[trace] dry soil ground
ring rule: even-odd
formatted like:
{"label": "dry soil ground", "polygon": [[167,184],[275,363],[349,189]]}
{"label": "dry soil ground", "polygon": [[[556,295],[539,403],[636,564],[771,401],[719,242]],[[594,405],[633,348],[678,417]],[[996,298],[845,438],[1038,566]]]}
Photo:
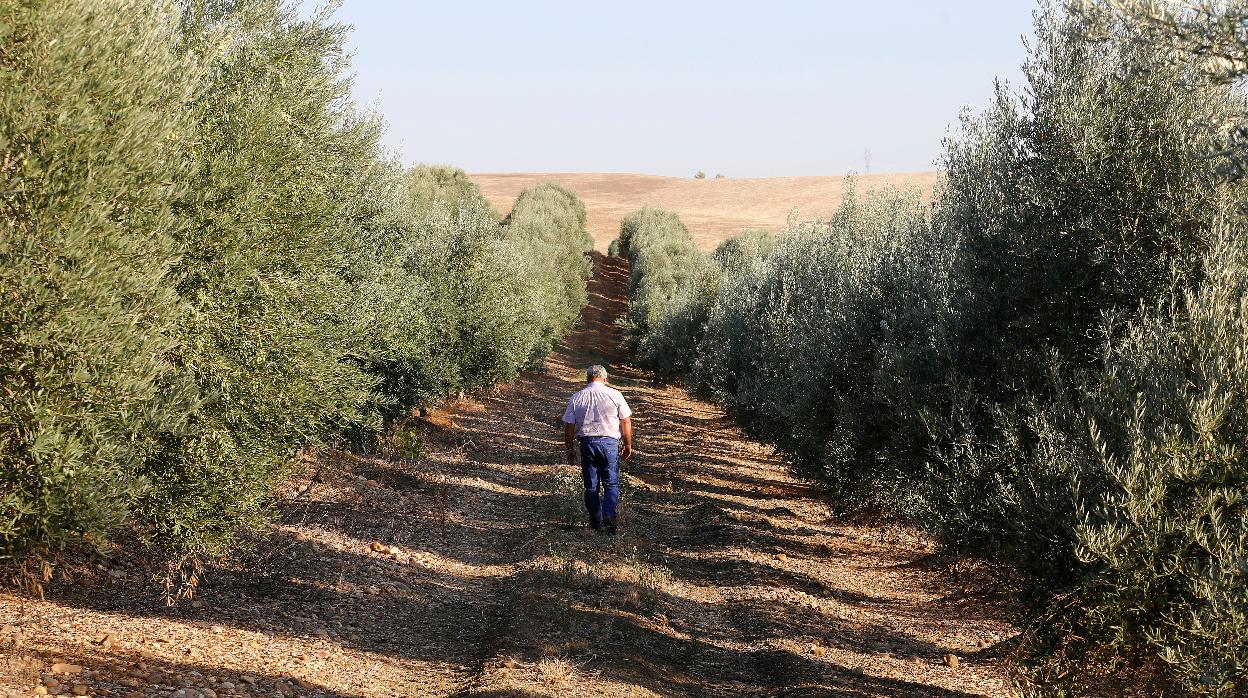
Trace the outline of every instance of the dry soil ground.
{"label": "dry soil ground", "polygon": [[[53,693],[127,697],[330,696],[865,696],[961,698],[1010,695],[1002,658],[1016,632],[988,602],[908,531],[839,521],[816,489],[792,478],[768,449],[744,437],[717,409],[624,364],[616,349],[627,271],[623,262],[598,256],[583,325],[545,365],[512,385],[413,420],[376,456],[333,451],[307,457],[307,474],[282,495],[280,518],[254,552],[205,571],[193,600],[167,606],[124,549],[64,568],[42,600],[0,592],[1,682],[17,695],[34,695],[40,682]],[[636,411],[637,455],[628,467],[621,534],[609,538],[577,525],[578,480],[562,462],[557,417],[590,361],[605,362]]]}
{"label": "dry soil ground", "polygon": [[[701,248],[710,249],[724,239],[751,227],[776,231],[782,229],[791,211],[801,219],[826,218],[837,208],[844,194],[846,177],[794,177],[747,179],[703,179],[663,177],[648,175],[591,173],[556,174],[475,174],[471,176],[494,207],[506,215],[521,190],[545,181],[556,182],[576,192],[586,206],[589,230],[593,236],[598,250],[603,251],[618,234],[620,221],[628,214],[644,206],[656,206],[678,213]],[[888,186],[919,189],[929,197],[940,173],[934,172],[860,175],[857,185],[860,191]]]}

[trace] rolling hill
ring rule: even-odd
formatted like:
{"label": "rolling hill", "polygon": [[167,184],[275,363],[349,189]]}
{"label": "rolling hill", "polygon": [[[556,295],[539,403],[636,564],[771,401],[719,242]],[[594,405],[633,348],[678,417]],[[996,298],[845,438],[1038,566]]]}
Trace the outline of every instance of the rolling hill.
{"label": "rolling hill", "polygon": [[[675,212],[682,218],[697,244],[704,249],[710,249],[724,239],[748,228],[781,230],[791,212],[803,219],[828,217],[842,201],[847,177],[824,176],[734,179],[695,179],[633,174],[595,173],[470,174],[493,206],[505,215],[521,190],[545,181],[557,182],[575,192],[587,207],[589,233],[593,235],[597,249],[604,250],[618,232],[620,221],[629,213],[643,206],[661,207]],[[863,175],[857,177],[859,191],[887,186],[918,187],[929,197],[940,173],[931,172]]]}

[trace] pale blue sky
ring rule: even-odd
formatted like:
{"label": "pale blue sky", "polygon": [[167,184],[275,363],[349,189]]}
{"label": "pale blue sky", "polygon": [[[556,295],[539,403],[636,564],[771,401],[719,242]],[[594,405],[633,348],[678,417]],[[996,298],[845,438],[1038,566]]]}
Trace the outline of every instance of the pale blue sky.
{"label": "pale blue sky", "polygon": [[687,176],[700,169],[729,176],[837,175],[863,170],[863,149],[872,150],[872,172],[932,170],[943,137],[963,106],[982,108],[991,93],[994,76],[1017,82],[1035,3],[1022,0],[945,2],[899,1],[645,2],[394,2],[346,0],[335,17],[356,27],[351,38],[358,101],[378,106],[388,122],[387,142],[406,162],[450,163],[474,172],[629,172]]}

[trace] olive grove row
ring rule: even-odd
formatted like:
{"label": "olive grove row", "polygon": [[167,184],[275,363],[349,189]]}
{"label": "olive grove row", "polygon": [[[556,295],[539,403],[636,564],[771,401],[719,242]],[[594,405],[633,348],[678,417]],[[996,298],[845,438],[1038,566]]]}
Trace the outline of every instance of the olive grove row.
{"label": "olive grove row", "polygon": [[0,2],[0,562],[39,559],[72,543],[101,542],[122,528],[173,557],[221,553],[244,531],[265,521],[274,488],[302,448],[335,442],[367,448],[388,421],[457,392],[504,381],[541,359],[570,328],[584,303],[590,239],[579,199],[553,184],[524,191],[502,221],[461,171],[440,167],[404,168],[379,145],[382,123],[350,102],[343,28],[324,15],[302,16],[284,0],[154,2],[150,0]]}
{"label": "olive grove row", "polygon": [[994,102],[982,115],[966,115],[944,148],[944,179],[930,204],[916,192],[851,192],[831,219],[793,225],[781,237],[749,232],[704,257],[673,214],[647,209],[627,219],[612,250],[632,260],[628,344],[646,366],[718,401],[751,432],[775,444],[802,474],[823,483],[845,502],[907,519],[935,535],[951,551],[984,554],[1017,573],[1027,610],[1023,648],[1028,686],[1045,695],[1107,695],[1137,689],[1148,695],[1241,696],[1248,687],[1248,319],[1248,192],[1228,143],[1244,120],[1245,100],[1222,69],[1231,63],[1206,60],[1210,45],[1248,58],[1236,20],[1207,7],[1204,15],[1136,15],[1128,2],[1039,11],[1022,90],[1001,86]]}

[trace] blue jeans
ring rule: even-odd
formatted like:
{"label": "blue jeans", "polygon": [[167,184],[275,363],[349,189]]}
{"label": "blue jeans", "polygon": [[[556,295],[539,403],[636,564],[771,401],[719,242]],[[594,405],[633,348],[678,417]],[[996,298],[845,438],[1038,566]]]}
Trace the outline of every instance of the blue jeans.
{"label": "blue jeans", "polygon": [[[604,518],[615,519],[617,515],[617,507],[619,496],[619,484],[618,465],[619,441],[615,438],[599,436],[591,436],[579,438],[582,472],[585,488],[585,503],[589,516],[591,527],[598,528]],[[603,490],[600,503],[599,485]]]}

